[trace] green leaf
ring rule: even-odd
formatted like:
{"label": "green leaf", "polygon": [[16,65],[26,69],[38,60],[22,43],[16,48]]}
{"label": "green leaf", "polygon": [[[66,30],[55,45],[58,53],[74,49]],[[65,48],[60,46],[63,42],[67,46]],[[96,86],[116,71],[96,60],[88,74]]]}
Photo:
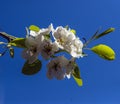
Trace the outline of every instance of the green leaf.
{"label": "green leaf", "polygon": [[100,27],[91,38],[85,43],[84,42],[84,47],[86,47],[91,41],[92,43],[92,41],[97,39],[110,33],[114,31],[116,29],[114,28],[110,28],[99,34],[97,33],[100,31]]}
{"label": "green leaf", "polygon": [[116,29],[114,28],[110,28],[106,30],[100,34],[95,37],[95,39],[97,39],[103,36],[105,36],[105,35],[110,33],[114,31]]}
{"label": "green leaf", "polygon": [[13,58],[14,56],[14,50],[11,46],[9,49],[10,56]]}
{"label": "green leaf", "polygon": [[70,31],[74,34],[76,35],[76,30],[72,29]]}
{"label": "green leaf", "polygon": [[33,75],[37,73],[41,70],[41,65],[42,65],[40,60],[37,59],[34,63],[30,64],[29,65],[28,61],[26,61],[23,67],[22,72],[23,74],[28,75]]}
{"label": "green leaf", "polygon": [[25,38],[17,38],[15,39],[10,42],[9,41],[9,45],[15,46],[21,48],[26,48],[25,43]]}
{"label": "green leaf", "polygon": [[34,25],[30,25],[29,27],[29,31],[30,30],[34,31],[39,32],[40,28],[39,27]]}
{"label": "green leaf", "polygon": [[92,51],[97,54],[101,57],[107,60],[114,60],[115,58],[115,53],[113,49],[108,46],[103,44],[98,44],[100,45],[97,45],[91,48]]}
{"label": "green leaf", "polygon": [[80,76],[80,71],[78,66],[76,65],[75,69],[73,70],[72,75],[74,79],[78,85],[78,86],[82,86],[83,84],[82,80]]}

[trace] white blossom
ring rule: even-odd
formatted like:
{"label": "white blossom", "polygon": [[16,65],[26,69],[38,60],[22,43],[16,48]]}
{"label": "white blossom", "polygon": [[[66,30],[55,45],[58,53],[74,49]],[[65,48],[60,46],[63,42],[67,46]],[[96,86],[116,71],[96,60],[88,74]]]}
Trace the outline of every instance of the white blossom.
{"label": "white blossom", "polygon": [[29,46],[27,47],[35,45],[40,45],[41,43],[44,39],[44,35],[46,35],[50,34],[51,31],[53,31],[53,26],[51,23],[51,26],[50,24],[48,28],[43,28],[38,31],[38,32],[32,30],[31,29],[29,33],[29,31],[26,27],[27,32],[26,39],[25,43],[26,41],[26,46]]}
{"label": "white blossom", "polygon": [[71,58],[71,60],[69,60],[65,67],[66,71],[66,76],[69,80],[71,77],[71,75],[75,67],[74,63],[75,65],[75,58]]}
{"label": "white blossom", "polygon": [[58,51],[58,45],[56,43],[52,43],[52,41],[48,39],[46,41],[45,39],[42,43],[40,49],[41,47],[41,55],[42,55],[44,59],[48,59],[53,55],[54,55],[55,52]]}
{"label": "white blossom", "polygon": [[66,59],[64,56],[60,56],[56,58],[55,59],[50,61],[47,66],[48,70],[47,73],[47,77],[50,79],[54,78],[54,77],[58,79],[59,80],[60,80],[66,77],[69,79],[71,78],[72,73],[75,68],[75,58],[71,58],[70,60]]}
{"label": "white blossom", "polygon": [[41,34],[41,38],[39,35],[39,41],[38,38],[38,33],[34,31],[31,30],[29,34],[27,34],[25,42],[25,44],[27,48],[24,50],[23,49],[22,56],[23,58],[27,60],[28,60],[29,64],[31,64],[37,59],[39,54],[41,50],[40,49],[40,45],[42,41],[44,38]]}
{"label": "white blossom", "polygon": [[69,62],[68,61],[64,56],[60,56],[56,58],[55,59],[50,61],[47,66],[48,70],[47,72],[47,76],[50,80],[51,79],[54,77],[59,80],[63,79],[64,77],[65,79],[65,73],[66,73],[65,69],[65,65]]}
{"label": "white blossom", "polygon": [[44,28],[40,29],[41,30],[37,33],[43,35],[44,35],[48,34],[55,29],[53,29],[53,24],[50,24],[48,28]]}
{"label": "white blossom", "polygon": [[27,49],[24,49],[22,53],[22,57],[27,60],[29,64],[31,64],[38,59],[39,51],[40,53],[40,48],[36,47],[31,47]]}
{"label": "white blossom", "polygon": [[63,26],[60,26],[56,28],[57,29],[53,31],[53,36],[54,38],[56,43],[58,44],[59,48],[60,48],[64,50],[65,50],[71,54],[71,56],[72,56],[77,58],[82,57],[82,52],[83,44],[81,40],[80,42],[80,39],[76,37],[74,33],[69,30],[71,29],[67,30],[68,29],[61,27]]}
{"label": "white blossom", "polygon": [[73,40],[72,41],[70,46],[71,48],[70,54],[74,57],[79,58],[79,57],[83,57],[82,52],[83,45],[82,41],[79,40],[79,38],[77,38]]}
{"label": "white blossom", "polygon": [[68,29],[61,27],[63,26],[60,26],[56,28],[57,29],[53,31],[53,36],[55,40],[59,47],[63,49],[68,45],[69,45],[72,40],[75,39],[75,34],[73,34],[70,30],[66,30]]}
{"label": "white blossom", "polygon": [[30,64],[34,62],[38,57],[39,53],[40,55],[41,49],[41,45],[44,40],[44,35],[49,34],[53,29],[52,23],[48,28],[44,29],[44,28],[39,30],[39,32],[37,32],[32,30],[31,29],[29,33],[29,31],[26,27],[27,33],[25,43],[25,44],[27,48],[28,49],[23,50],[22,55],[22,57],[26,59],[26,61],[27,59]]}

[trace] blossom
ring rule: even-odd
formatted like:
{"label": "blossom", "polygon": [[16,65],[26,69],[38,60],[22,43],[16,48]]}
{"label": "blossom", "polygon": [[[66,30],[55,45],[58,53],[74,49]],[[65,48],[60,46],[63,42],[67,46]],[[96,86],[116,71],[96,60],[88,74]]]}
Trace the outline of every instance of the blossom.
{"label": "blossom", "polygon": [[56,28],[57,29],[53,31],[53,34],[52,34],[55,40],[59,47],[63,49],[69,44],[70,44],[70,43],[74,38],[75,40],[75,34],[72,33],[74,32],[70,32],[72,31],[65,29],[67,28],[63,28],[62,26],[60,26]]}
{"label": "blossom", "polygon": [[38,56],[40,52],[40,48],[38,47],[29,47],[31,48],[24,49],[22,52],[22,57],[27,60],[29,64],[31,64],[38,59]]}
{"label": "blossom", "polygon": [[54,55],[55,52],[58,51],[58,45],[54,42],[53,44],[52,41],[49,39],[45,40],[42,42],[40,49],[41,47],[41,56],[42,54],[43,58],[48,59],[50,58],[50,56]]}
{"label": "blossom", "polygon": [[48,28],[44,29],[44,28],[39,30],[38,32],[32,30],[31,29],[29,33],[29,31],[26,27],[27,33],[25,43],[25,44],[27,48],[24,50],[23,49],[22,56],[23,58],[27,60],[28,60],[28,61],[30,64],[34,62],[38,57],[39,53],[40,55],[41,49],[41,45],[45,38],[44,39],[44,35],[49,34],[52,30],[53,28],[52,23]]}
{"label": "blossom", "polygon": [[79,40],[79,38],[77,38],[73,40],[72,41],[70,46],[71,48],[70,54],[74,57],[79,57],[77,58],[82,57],[83,57],[82,52],[83,45],[82,41]]}
{"label": "blossom", "polygon": [[50,80],[51,79],[54,77],[58,79],[59,80],[63,79],[64,77],[65,79],[65,72],[66,74],[65,67],[68,62],[68,61],[64,56],[60,56],[56,58],[55,59],[50,61],[47,66],[48,70],[47,72],[47,76]]}
{"label": "blossom", "polygon": [[56,28],[57,29],[53,31],[53,34],[52,34],[54,38],[56,43],[58,44],[59,48],[63,49],[64,50],[65,50],[71,54],[71,56],[78,58],[82,56],[82,51],[83,45],[82,41],[79,41],[81,40],[77,37],[75,35],[70,29],[68,31],[67,29],[62,27],[63,26],[60,26]]}
{"label": "blossom", "polygon": [[45,28],[39,29],[41,30],[37,33],[40,34],[45,35],[50,33],[50,32],[54,30],[53,28],[53,24],[51,24],[47,27],[49,28]]}
{"label": "blossom", "polygon": [[55,59],[50,61],[47,66],[48,70],[47,73],[47,77],[50,79],[54,78],[54,77],[58,79],[59,80],[60,80],[66,77],[69,79],[71,78],[71,75],[73,71],[75,68],[75,58],[71,58],[70,60],[66,59],[64,56],[60,56],[56,58]]}
{"label": "blossom", "polygon": [[44,36],[50,34],[51,31],[53,31],[53,26],[51,23],[48,28],[43,28],[38,31],[38,32],[32,30],[31,29],[29,33],[29,31],[26,27],[27,32],[26,39],[26,46],[27,46],[30,47],[28,46],[38,45],[39,43],[39,46],[44,39]]}
{"label": "blossom", "polygon": [[66,65],[65,66],[66,72],[66,76],[69,80],[70,78],[72,73],[75,68],[75,58],[71,58],[71,61],[70,59]]}

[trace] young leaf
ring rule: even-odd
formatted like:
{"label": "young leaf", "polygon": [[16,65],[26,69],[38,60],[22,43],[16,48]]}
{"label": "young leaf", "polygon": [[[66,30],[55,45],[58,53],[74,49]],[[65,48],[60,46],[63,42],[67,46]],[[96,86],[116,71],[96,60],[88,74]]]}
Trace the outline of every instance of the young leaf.
{"label": "young leaf", "polygon": [[33,30],[34,31],[39,32],[40,28],[39,27],[34,25],[30,25],[29,30]]}
{"label": "young leaf", "polygon": [[29,61],[25,62],[25,63],[22,70],[22,73],[26,75],[33,75],[39,72],[41,68],[41,64],[42,65],[40,60],[37,59],[34,63],[30,64],[27,62]]}
{"label": "young leaf", "polygon": [[101,57],[107,60],[114,60],[115,58],[115,53],[113,49],[108,46],[103,44],[98,44],[100,45],[97,45],[91,48],[91,50],[97,54]]}
{"label": "young leaf", "polygon": [[74,34],[76,35],[76,30],[72,29],[70,31]]}
{"label": "young leaf", "polygon": [[25,38],[17,38],[13,40],[8,44],[14,46],[21,48],[26,48],[25,43]]}
{"label": "young leaf", "polygon": [[105,36],[105,35],[110,33],[114,31],[116,29],[114,28],[110,28],[106,30],[100,34],[95,37],[95,39],[97,39],[103,36]]}
{"label": "young leaf", "polygon": [[9,49],[10,56],[13,58],[14,56],[14,50],[11,46]]}
{"label": "young leaf", "polygon": [[87,41],[86,42],[85,44],[84,42],[84,47],[86,47],[91,41],[92,43],[92,41],[97,39],[110,33],[114,31],[116,29],[114,28],[110,28],[99,34],[97,33],[100,31],[100,27],[91,38]]}
{"label": "young leaf", "polygon": [[82,86],[83,84],[82,80],[80,76],[80,71],[78,66],[76,65],[75,69],[73,71],[72,75],[74,79],[78,85],[78,86]]}

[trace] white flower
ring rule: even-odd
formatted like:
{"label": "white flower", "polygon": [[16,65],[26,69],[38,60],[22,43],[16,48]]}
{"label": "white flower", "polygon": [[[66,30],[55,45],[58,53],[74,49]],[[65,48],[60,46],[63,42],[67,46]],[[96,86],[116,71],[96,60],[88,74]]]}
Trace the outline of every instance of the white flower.
{"label": "white flower", "polygon": [[37,59],[40,52],[41,52],[41,47],[40,49],[42,42],[43,42],[45,38],[44,39],[44,35],[49,34],[53,29],[52,23],[48,28],[44,29],[45,28],[42,29],[38,32],[32,30],[31,29],[29,33],[29,31],[26,27],[27,32],[26,41],[25,39],[25,44],[27,48],[28,49],[25,49],[22,53],[22,57],[26,59],[26,61],[27,59],[30,64],[31,64]]}
{"label": "white flower", "polygon": [[30,47],[30,48],[23,50],[22,55],[23,58],[27,60],[29,64],[31,64],[38,59],[38,56],[40,52],[40,48],[36,47]]}
{"label": "white flower", "polygon": [[80,42],[80,39],[76,37],[74,33],[69,30],[71,29],[67,30],[67,29],[62,27],[62,26],[58,27],[57,26],[56,30],[53,31],[53,36],[55,40],[56,43],[58,44],[59,48],[63,49],[64,50],[65,50],[71,54],[71,56],[76,57],[77,58],[82,57],[82,52],[83,44],[81,40]]}
{"label": "white flower", "polygon": [[66,72],[64,66],[65,68],[65,66],[68,62],[68,60],[63,56],[62,56],[55,58],[55,59],[50,61],[47,66],[48,69],[47,76],[50,80],[51,79],[54,77],[58,79],[59,80],[63,79],[64,77],[65,79],[65,74]]}
{"label": "white flower", "polygon": [[73,40],[72,41],[70,46],[71,48],[70,54],[74,57],[78,58],[83,56],[82,53],[83,44],[82,41],[79,40],[79,38],[77,38]]}
{"label": "white flower", "polygon": [[54,78],[54,77],[58,79],[59,80],[60,80],[66,77],[69,79],[71,78],[71,75],[73,71],[75,68],[75,58],[71,58],[70,60],[66,59],[64,56],[60,56],[56,58],[55,59],[50,61],[47,66],[48,70],[47,73],[47,77],[50,79]]}
{"label": "white flower", "polygon": [[41,30],[37,33],[43,35],[44,35],[48,34],[55,29],[53,29],[53,24],[50,24],[48,28],[44,28],[40,29]]}
{"label": "white flower", "polygon": [[42,43],[40,49],[41,47],[41,56],[42,54],[43,58],[48,59],[50,58],[50,56],[54,55],[55,52],[58,51],[58,45],[56,43],[52,43],[52,41],[47,39],[48,40],[44,40]]}
{"label": "white flower", "polygon": [[66,71],[66,76],[69,80],[71,77],[72,71],[73,71],[75,67],[74,63],[75,65],[75,58],[71,58],[71,60],[69,60],[65,67]]}
{"label": "white flower", "polygon": [[56,28],[57,29],[53,31],[53,34],[52,34],[56,42],[60,48],[64,49],[64,48],[68,46],[66,45],[69,45],[71,41],[71,40],[75,39],[75,34],[73,34],[70,30],[66,30],[68,29],[61,27],[63,26],[60,26]]}
{"label": "white flower", "polygon": [[40,49],[40,45],[42,41],[44,38],[41,34],[41,37],[40,35],[38,40],[38,34],[38,33],[34,31],[30,30],[30,34],[29,31],[26,27],[27,32],[26,41],[25,39],[25,44],[27,48],[24,50],[23,49],[22,56],[23,58],[27,60],[29,64],[31,64],[36,60],[38,59],[38,56],[41,50]]}
{"label": "white flower", "polygon": [[26,41],[25,42],[27,47],[29,47],[35,45],[41,44],[41,43],[44,39],[44,35],[46,35],[50,34],[51,31],[53,31],[53,27],[52,23],[51,26],[50,24],[48,28],[43,28],[38,31],[38,32],[32,30],[31,29],[29,33],[29,31],[26,27],[27,32]]}

